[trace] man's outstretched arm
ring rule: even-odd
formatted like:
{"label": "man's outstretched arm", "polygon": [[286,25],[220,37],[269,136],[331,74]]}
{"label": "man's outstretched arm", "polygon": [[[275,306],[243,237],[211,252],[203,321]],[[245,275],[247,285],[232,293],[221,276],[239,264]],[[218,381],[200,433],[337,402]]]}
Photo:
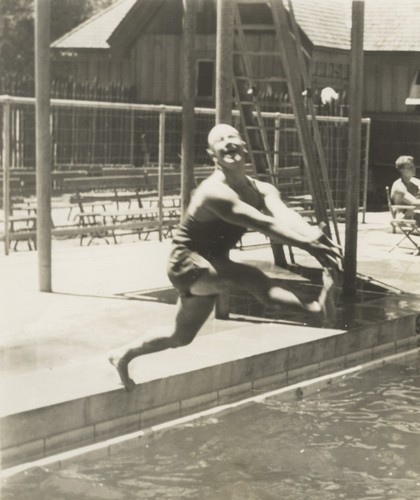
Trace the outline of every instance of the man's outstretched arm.
{"label": "man's outstretched arm", "polygon": [[[282,211],[282,217],[278,212],[275,216],[264,214],[250,205],[242,201],[237,194],[230,190],[225,193],[221,192],[208,198],[205,204],[208,209],[227,222],[258,231],[262,233],[277,242],[294,246],[299,247],[307,251],[322,262],[324,256],[327,260],[331,260],[330,264],[335,267],[339,267],[337,260],[341,257],[337,250],[330,245],[322,242],[323,234],[319,228],[310,225],[300,216],[286,207],[287,210]],[[290,216],[292,220],[283,220],[286,216]]]}
{"label": "man's outstretched arm", "polygon": [[[288,207],[281,199],[279,191],[272,185],[264,182],[256,181],[256,185],[264,197],[264,201],[267,209],[275,218],[280,220],[282,224],[289,225],[293,227],[296,231],[304,235],[315,234],[316,241],[312,242],[311,249],[307,250],[318,259],[323,265],[335,267],[341,269],[342,252],[339,246],[325,235],[321,227],[310,225],[299,213]],[[321,251],[324,246],[329,248],[328,252]],[[319,249],[315,246],[319,243]]]}

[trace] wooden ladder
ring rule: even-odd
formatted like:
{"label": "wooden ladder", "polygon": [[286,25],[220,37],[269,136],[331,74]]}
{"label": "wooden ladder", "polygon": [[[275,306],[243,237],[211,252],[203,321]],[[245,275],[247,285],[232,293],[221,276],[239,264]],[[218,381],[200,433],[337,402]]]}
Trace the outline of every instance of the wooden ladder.
{"label": "wooden ladder", "polygon": [[234,60],[233,83],[235,98],[240,114],[242,129],[255,175],[262,174],[268,174],[276,185],[275,166],[279,162],[275,162],[275,157],[279,152],[270,148],[268,134],[270,130],[274,131],[276,127],[267,127],[262,116],[262,110],[258,94],[255,90],[260,82],[266,82],[266,78],[259,77],[255,74],[246,40],[245,30],[250,30],[249,26],[244,25],[241,20],[239,1],[235,6],[234,41]]}
{"label": "wooden ladder", "polygon": [[[276,133],[277,126],[268,127],[264,121],[259,95],[255,90],[261,82],[286,82],[294,114],[297,132],[307,180],[312,198],[315,217],[319,225],[322,221],[326,226],[326,233],[331,236],[328,213],[334,225],[336,241],[340,243],[337,222],[327,172],[327,168],[311,93],[309,78],[304,57],[304,50],[302,46],[291,0],[288,0],[288,10],[284,7],[283,0],[267,0],[260,5],[266,22],[262,24],[244,24],[241,15],[241,7],[250,3],[246,0],[236,0],[235,10],[234,65],[234,91],[240,114],[244,135],[255,174],[269,176],[273,184],[277,185],[278,176],[279,152],[270,146],[269,133]],[[282,68],[283,74],[275,77],[258,77],[250,58],[273,56],[277,66]],[[274,35],[274,50],[249,50],[246,35],[271,30]]]}

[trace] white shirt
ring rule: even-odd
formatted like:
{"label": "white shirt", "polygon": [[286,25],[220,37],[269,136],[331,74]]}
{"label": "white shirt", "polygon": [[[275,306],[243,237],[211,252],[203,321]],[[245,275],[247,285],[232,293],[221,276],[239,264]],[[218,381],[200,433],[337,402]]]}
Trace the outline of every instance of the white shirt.
{"label": "white shirt", "polygon": [[409,193],[416,198],[420,198],[420,180],[415,177],[412,177],[409,182],[408,187],[404,184],[401,178],[397,179],[393,184],[391,190],[390,196],[393,203],[398,204],[402,204],[407,203],[403,201],[405,194]]}

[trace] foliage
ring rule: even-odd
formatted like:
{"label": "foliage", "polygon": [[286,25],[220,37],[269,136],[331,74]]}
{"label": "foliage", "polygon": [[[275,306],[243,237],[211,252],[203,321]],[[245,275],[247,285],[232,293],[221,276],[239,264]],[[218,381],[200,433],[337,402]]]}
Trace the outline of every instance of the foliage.
{"label": "foliage", "polygon": [[[34,0],[0,0],[0,79],[9,80],[29,81],[33,80],[34,70]],[[96,13],[114,3],[117,0],[51,0],[51,42],[69,31]]]}

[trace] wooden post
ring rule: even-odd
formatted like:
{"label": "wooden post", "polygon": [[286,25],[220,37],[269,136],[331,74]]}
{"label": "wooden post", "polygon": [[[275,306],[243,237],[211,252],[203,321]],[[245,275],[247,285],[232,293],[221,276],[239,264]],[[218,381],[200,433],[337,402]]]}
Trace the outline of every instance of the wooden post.
{"label": "wooden post", "polygon": [[277,37],[279,44],[278,51],[281,56],[284,71],[286,75],[290,99],[292,104],[301,148],[308,180],[313,200],[315,215],[318,223],[325,222],[328,226],[328,217],[325,196],[319,175],[318,160],[313,144],[313,140],[307,117],[302,94],[303,89],[302,84],[302,77],[298,63],[298,58],[296,46],[289,29],[288,16],[282,0],[274,1],[270,2],[278,36]]}
{"label": "wooden post", "polygon": [[367,198],[368,188],[368,183],[369,173],[368,169],[369,161],[370,137],[370,124],[371,126],[370,119],[366,124],[367,130],[365,138],[365,143],[364,164],[364,168],[363,191],[363,198],[362,205],[363,209],[362,216],[362,224],[366,223]]}
{"label": "wooden post", "polygon": [[234,2],[230,0],[217,0],[217,21],[216,44],[216,123],[223,123],[232,124],[232,104],[233,60],[234,17]]}
{"label": "wooden post", "polygon": [[159,140],[158,163],[158,211],[159,237],[159,241],[162,241],[163,237],[163,207],[164,185],[164,168],[165,146],[165,133],[166,111],[162,105],[162,110],[159,115]]}
{"label": "wooden post", "polygon": [[196,83],[195,58],[196,0],[183,0],[184,15],[183,24],[183,91],[182,136],[181,167],[181,213],[185,212],[189,204],[191,193],[194,187],[194,157],[195,117],[194,113],[195,103]]}
{"label": "wooden post", "polygon": [[50,6],[50,0],[36,0],[35,7],[35,85],[36,107],[36,166],[37,216],[37,246],[38,252],[39,286],[40,291],[47,292],[52,292],[51,265],[51,147],[50,124]]}
{"label": "wooden post", "polygon": [[345,246],[343,285],[343,295],[348,296],[354,296],[356,292],[357,254],[358,219],[360,180],[361,134],[362,100],[363,78],[363,43],[364,21],[364,0],[353,0],[352,7],[352,15],[349,93],[349,122],[346,183],[346,213]]}
{"label": "wooden post", "polygon": [[280,113],[276,113],[275,121],[274,142],[274,173],[278,175],[280,164],[280,135],[281,117]]}
{"label": "wooden post", "polygon": [[[234,3],[230,0],[217,0],[217,20],[216,43],[216,124],[223,123],[232,124],[232,100],[233,78],[233,49],[234,27]],[[220,294],[216,303],[215,316],[219,319],[227,319],[229,316],[229,293]]]}
{"label": "wooden post", "polygon": [[[134,110],[130,110],[130,134],[129,155],[129,162],[131,166],[134,166],[134,126],[135,122],[134,117]],[[94,119],[96,122],[96,115],[95,113]]]}
{"label": "wooden post", "polygon": [[10,150],[10,117],[11,105],[9,99],[3,103],[3,120],[2,141],[3,145],[2,156],[3,178],[3,201],[4,223],[4,250],[5,256],[9,254],[10,239],[9,232],[10,198],[10,163],[11,159]]}

